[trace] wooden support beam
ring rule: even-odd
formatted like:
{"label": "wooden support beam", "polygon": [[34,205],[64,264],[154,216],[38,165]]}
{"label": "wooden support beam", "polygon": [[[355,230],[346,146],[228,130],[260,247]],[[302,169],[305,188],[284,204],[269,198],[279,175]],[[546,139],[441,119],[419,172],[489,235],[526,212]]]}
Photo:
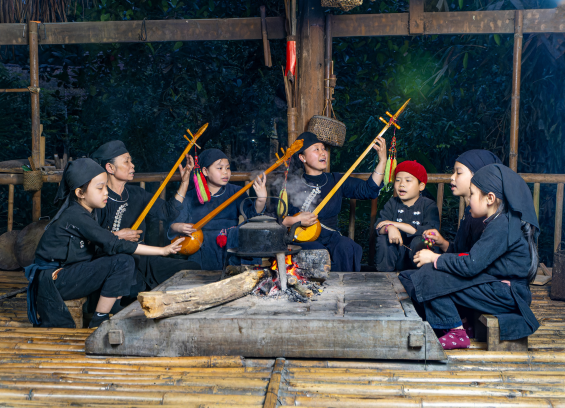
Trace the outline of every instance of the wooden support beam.
{"label": "wooden support beam", "polygon": [[418,35],[424,33],[424,0],[410,0],[409,5],[409,30],[411,35]]}
{"label": "wooden support beam", "polygon": [[350,199],[350,207],[349,224],[348,237],[353,240],[354,240],[355,232],[355,228],[356,208],[356,204],[357,200],[355,199]]}
{"label": "wooden support beam", "polygon": [[[83,22],[77,23],[50,23],[44,24],[46,30],[41,29],[41,44],[68,44],[91,43],[186,41],[246,40],[262,40],[261,17],[252,18],[216,19],[202,19],[146,20],[147,41],[140,40],[142,21]],[[0,24],[0,45],[28,45],[27,35],[21,35],[26,24]],[[281,39],[285,37],[284,21],[283,17],[266,17],[268,39]],[[45,32],[47,38],[43,38]]]}
{"label": "wooden support beam", "polygon": [[[32,161],[36,169],[40,168],[41,159],[40,102],[39,91],[34,92],[30,92],[31,106],[31,111]],[[28,25],[29,55],[30,65],[30,89],[39,89],[39,65],[38,44],[39,40],[38,35],[38,22],[31,21]],[[33,221],[38,221],[41,216],[41,190],[33,192],[32,200],[32,217]]]}
{"label": "wooden support beam", "polygon": [[557,252],[560,248],[561,239],[562,233],[563,209],[564,189],[564,183],[559,183],[557,187],[556,196],[555,224],[554,231],[554,252]]}
{"label": "wooden support beam", "polygon": [[321,6],[319,0],[303,0],[300,4],[299,31],[300,35],[299,42],[299,53],[298,62],[299,66],[298,75],[299,90],[298,115],[298,123],[297,130],[299,134],[305,131],[312,116],[321,114],[323,110],[324,98],[324,32],[325,25],[324,10]]}
{"label": "wooden support beam", "polygon": [[510,139],[509,166],[512,170],[517,171],[518,161],[518,151],[520,98],[521,65],[522,57],[523,31],[523,10],[515,10],[515,26],[513,58],[512,96],[511,105]]}

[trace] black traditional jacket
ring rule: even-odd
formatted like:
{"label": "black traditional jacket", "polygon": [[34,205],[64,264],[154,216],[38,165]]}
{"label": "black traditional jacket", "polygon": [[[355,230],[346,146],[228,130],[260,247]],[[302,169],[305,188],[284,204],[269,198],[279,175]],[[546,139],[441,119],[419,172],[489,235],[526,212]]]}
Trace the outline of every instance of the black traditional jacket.
{"label": "black traditional jacket", "polygon": [[413,237],[418,235],[422,235],[425,230],[430,229],[439,229],[440,225],[439,216],[439,211],[435,202],[425,197],[419,197],[417,201],[410,207],[406,206],[399,197],[391,197],[384,207],[381,211],[378,219],[377,224],[383,221],[390,221],[408,224],[414,227],[417,231],[413,234],[403,233],[408,237]]}
{"label": "black traditional jacket", "polygon": [[[143,211],[153,196],[153,195],[140,187],[132,185],[126,185],[121,196],[108,188],[109,197],[105,208],[95,210],[99,224],[104,228],[111,231],[117,231],[124,228],[131,228],[139,216]],[[170,222],[178,216],[183,204],[175,198],[177,197],[173,197],[167,201],[158,198],[148,213],[146,219],[155,219]],[[143,231],[141,238],[143,242],[146,232],[146,220],[144,219],[138,229]]]}
{"label": "black traditional jacket", "polygon": [[470,207],[468,206],[464,209],[464,214],[462,218],[457,232],[454,241],[450,243],[446,253],[458,253],[469,252],[473,246],[480,238],[485,228],[485,222],[486,217],[477,218],[473,218],[470,213]]}
{"label": "black traditional jacket", "polygon": [[530,335],[537,330],[539,324],[529,306],[531,302],[531,294],[527,280],[531,259],[528,243],[523,236],[509,246],[507,237],[508,227],[508,214],[501,214],[486,222],[486,227],[480,238],[468,253],[454,254],[442,254],[437,261],[437,270],[432,264],[428,264],[418,270],[411,273],[410,278],[414,284],[417,300],[423,302],[463,290],[469,287],[502,280],[507,280],[511,282],[511,292],[516,302],[518,312],[498,315],[501,340],[512,340],[522,338]]}

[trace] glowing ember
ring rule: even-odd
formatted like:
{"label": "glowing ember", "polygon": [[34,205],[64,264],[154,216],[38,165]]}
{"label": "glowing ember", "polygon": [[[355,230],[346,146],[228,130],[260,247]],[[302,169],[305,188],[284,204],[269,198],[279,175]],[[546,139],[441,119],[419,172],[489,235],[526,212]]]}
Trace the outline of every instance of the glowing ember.
{"label": "glowing ember", "polygon": [[[298,266],[292,259],[292,255],[287,255],[285,258],[285,262],[287,266],[287,273],[296,277],[300,280],[305,280],[305,278],[301,276],[296,273],[296,268],[297,270]],[[277,260],[274,260],[271,267],[272,270],[278,270]]]}

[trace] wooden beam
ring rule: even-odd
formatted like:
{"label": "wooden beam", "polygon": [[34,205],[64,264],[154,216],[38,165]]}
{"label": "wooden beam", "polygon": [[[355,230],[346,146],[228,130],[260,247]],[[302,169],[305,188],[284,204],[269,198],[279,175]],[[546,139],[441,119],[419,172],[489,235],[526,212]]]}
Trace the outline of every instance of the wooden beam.
{"label": "wooden beam", "polygon": [[511,104],[511,112],[510,135],[509,146],[510,150],[509,155],[509,167],[516,172],[518,171],[518,143],[520,100],[520,85],[521,77],[522,55],[523,33],[523,10],[515,10],[515,27],[513,55],[512,97]]}
{"label": "wooden beam", "polygon": [[[178,41],[250,40],[262,40],[261,18],[255,18],[171,20],[146,20],[147,42]],[[145,42],[140,40],[142,21],[113,21],[109,22],[51,23],[41,25],[40,40],[41,44],[113,43],[124,42]],[[0,24],[0,45],[26,45],[28,41],[27,35],[21,35],[26,24]],[[284,21],[283,17],[267,17],[268,39],[281,39],[285,37]]]}
{"label": "wooden beam", "polygon": [[424,0],[410,0],[409,7],[409,30],[411,35],[416,35],[424,33]]}

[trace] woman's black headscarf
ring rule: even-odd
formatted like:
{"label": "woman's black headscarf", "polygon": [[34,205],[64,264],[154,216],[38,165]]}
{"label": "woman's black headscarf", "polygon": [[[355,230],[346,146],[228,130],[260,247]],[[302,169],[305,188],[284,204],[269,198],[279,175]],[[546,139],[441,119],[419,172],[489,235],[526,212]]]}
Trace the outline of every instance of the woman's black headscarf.
{"label": "woman's black headscarf", "polygon": [[101,146],[94,152],[90,156],[90,158],[96,161],[100,164],[104,162],[112,159],[128,152],[127,148],[123,142],[118,140],[114,140],[106,143]]}
{"label": "woman's black headscarf", "polygon": [[54,201],[56,203],[61,200],[65,200],[62,206],[46,228],[59,218],[62,213],[69,205],[69,196],[70,192],[82,186],[100,174],[105,173],[105,170],[93,160],[88,158],[82,158],[68,162],[63,173],[61,182]]}
{"label": "woman's black headscarf", "polygon": [[229,160],[227,156],[219,149],[211,148],[212,149],[207,149],[203,151],[198,156],[198,163],[200,167],[208,167],[218,160],[225,159]]}
{"label": "woman's black headscarf", "polygon": [[497,198],[504,200],[508,207],[509,226],[508,235],[508,244],[510,245],[517,241],[522,234],[521,229],[521,221],[527,222],[536,228],[536,238],[539,233],[539,226],[535,210],[531,192],[525,181],[515,172],[503,164],[490,164],[478,170],[474,175],[471,181],[475,186],[484,192],[493,192]]}
{"label": "woman's black headscarf", "polygon": [[502,162],[495,154],[489,151],[481,149],[476,149],[467,151],[459,156],[456,161],[466,166],[471,172],[476,173],[480,169],[485,166],[491,164],[501,164]]}

